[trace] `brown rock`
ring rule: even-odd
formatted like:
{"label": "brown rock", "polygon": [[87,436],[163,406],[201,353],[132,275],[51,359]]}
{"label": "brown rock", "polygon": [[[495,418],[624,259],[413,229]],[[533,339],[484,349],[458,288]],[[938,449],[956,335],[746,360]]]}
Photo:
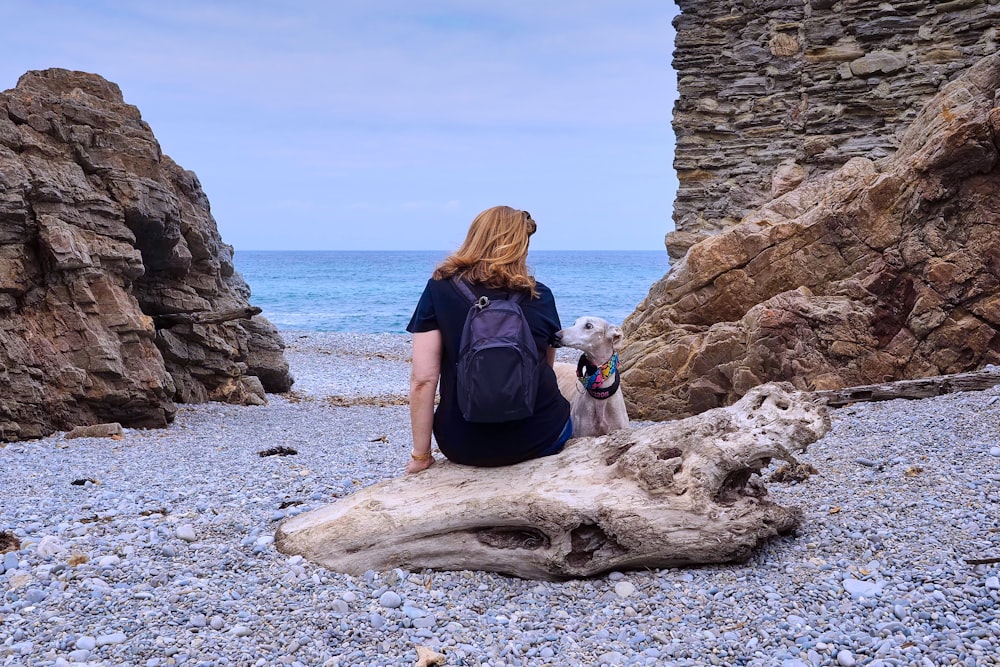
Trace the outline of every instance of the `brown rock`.
{"label": "brown rock", "polygon": [[65,439],[88,438],[116,438],[120,439],[123,435],[123,431],[122,426],[116,422],[114,423],[98,424],[86,426],[79,426],[72,429],[65,435]]}
{"label": "brown rock", "polygon": [[624,323],[626,343],[621,355],[630,414],[643,420],[681,417],[733,402],[753,386],[767,381],[788,381],[801,390],[830,389],[969,371],[1000,361],[1000,235],[994,222],[1000,214],[1000,157],[994,137],[994,98],[1000,86],[1000,53],[985,58],[931,100],[902,137],[897,154],[880,162],[855,157],[837,171],[809,181],[747,216],[740,225],[695,243]]}
{"label": "brown rock", "polygon": [[55,69],[25,73],[16,88],[0,93],[0,441],[36,437],[75,426],[117,422],[133,428],[166,426],[176,412],[174,401],[222,400],[248,404],[262,403],[265,391],[287,391],[292,383],[278,333],[248,303],[249,290],[232,265],[232,248],[222,242],[198,178],[166,157],[137,109],[125,103],[118,87],[94,74]]}
{"label": "brown rock", "polygon": [[[672,122],[677,138],[674,165],[679,177],[672,215],[676,232],[665,239],[672,262],[680,259],[696,235],[719,233],[740,223],[745,216],[771,201],[771,178],[780,164],[794,162],[802,165],[811,177],[831,173],[856,156],[878,161],[896,152],[903,133],[926,102],[978,60],[997,51],[997,4],[992,0],[959,0],[943,3],[887,3],[880,0],[747,2],[727,0],[676,0],[681,14],[674,19],[676,37],[673,58],[679,96],[673,108]],[[814,135],[822,135],[828,142],[807,142]]]}

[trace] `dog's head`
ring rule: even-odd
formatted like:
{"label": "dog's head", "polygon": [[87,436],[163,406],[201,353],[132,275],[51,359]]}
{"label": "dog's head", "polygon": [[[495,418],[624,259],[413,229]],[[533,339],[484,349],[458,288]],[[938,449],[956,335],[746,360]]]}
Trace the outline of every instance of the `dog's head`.
{"label": "dog's head", "polygon": [[558,331],[555,336],[556,343],[562,347],[569,347],[583,351],[593,360],[599,357],[608,356],[618,347],[623,337],[621,328],[599,317],[585,316],[576,320],[573,326]]}

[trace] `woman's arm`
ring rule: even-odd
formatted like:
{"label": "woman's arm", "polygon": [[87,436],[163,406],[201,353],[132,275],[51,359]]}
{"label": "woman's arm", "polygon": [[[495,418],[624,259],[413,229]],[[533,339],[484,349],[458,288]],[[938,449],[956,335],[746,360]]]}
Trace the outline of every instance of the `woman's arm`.
{"label": "woman's arm", "polygon": [[555,358],[556,352],[555,348],[550,346],[546,350],[546,359],[549,366],[553,367],[555,362]]}
{"label": "woman's arm", "polygon": [[420,472],[433,464],[434,460],[431,455],[431,438],[433,426],[434,400],[440,373],[442,346],[442,339],[440,330],[414,333],[412,348],[412,365],[410,381],[409,401],[413,447],[411,459],[406,466],[406,473]]}

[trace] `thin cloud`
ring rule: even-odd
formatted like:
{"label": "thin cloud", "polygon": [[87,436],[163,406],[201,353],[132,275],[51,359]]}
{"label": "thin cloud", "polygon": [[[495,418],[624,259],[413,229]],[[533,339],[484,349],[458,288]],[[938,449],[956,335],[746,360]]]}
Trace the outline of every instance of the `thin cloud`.
{"label": "thin cloud", "polygon": [[[389,242],[433,248],[450,247],[455,234],[477,211],[499,202],[550,213],[548,219],[585,233],[563,234],[561,244],[601,237],[587,226],[601,224],[590,211],[605,210],[628,198],[629,223],[618,225],[614,242],[625,248],[660,248],[669,224],[673,188],[671,110],[675,93],[670,64],[673,6],[660,0],[555,0],[543,3],[470,3],[465,0],[304,1],[136,0],[5,0],[2,26],[5,56],[0,63],[0,88],[11,87],[25,70],[58,66],[95,72],[120,85],[127,101],[138,106],[168,155],[200,176],[226,241],[240,247],[313,247],[327,241],[330,247],[376,247]],[[283,206],[295,214],[275,229],[274,216]],[[350,233],[316,238],[338,224],[351,227]],[[427,206],[404,209],[404,202],[428,202]]]}

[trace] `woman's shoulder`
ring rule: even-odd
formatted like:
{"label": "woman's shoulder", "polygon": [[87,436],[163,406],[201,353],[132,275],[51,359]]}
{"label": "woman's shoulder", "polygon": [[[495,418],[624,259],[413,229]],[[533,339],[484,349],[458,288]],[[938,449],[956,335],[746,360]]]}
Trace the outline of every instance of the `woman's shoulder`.
{"label": "woman's shoulder", "polygon": [[553,295],[549,287],[540,281],[536,281],[535,284],[536,292],[539,299],[544,300],[553,300]]}

